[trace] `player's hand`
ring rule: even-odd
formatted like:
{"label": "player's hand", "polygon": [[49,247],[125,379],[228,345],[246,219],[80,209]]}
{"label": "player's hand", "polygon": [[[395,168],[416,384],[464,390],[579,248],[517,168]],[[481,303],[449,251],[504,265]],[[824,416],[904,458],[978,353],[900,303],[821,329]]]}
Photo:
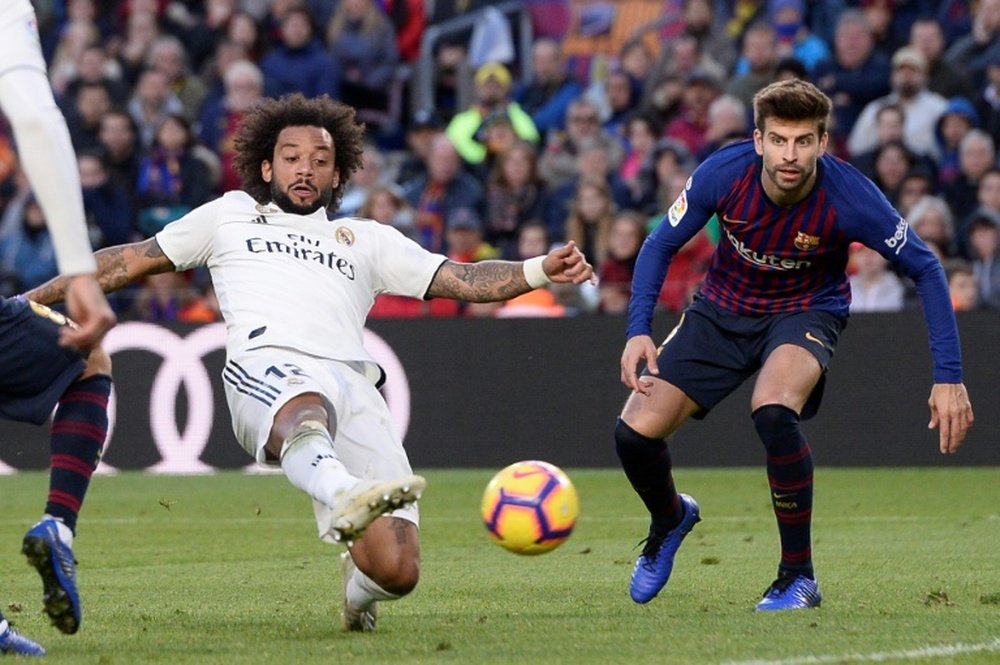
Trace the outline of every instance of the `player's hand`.
{"label": "player's hand", "polygon": [[651,374],[658,375],[656,346],[648,335],[638,335],[630,338],[627,342],[621,358],[621,380],[624,385],[634,391],[648,396],[650,392],[649,386],[638,377],[637,370],[640,363],[644,361]]}
{"label": "player's hand", "polygon": [[65,296],[65,301],[70,319],[76,324],[63,327],[60,334],[60,345],[85,353],[99,345],[105,334],[115,325],[117,318],[107,301],[94,275],[77,275],[69,278]]}
{"label": "player's hand", "polygon": [[931,418],[928,425],[930,429],[939,428],[939,437],[940,453],[955,453],[964,441],[968,430],[974,420],[973,412],[966,388],[962,383],[952,384],[938,383],[933,385],[928,403],[930,408]]}
{"label": "player's hand", "polygon": [[574,241],[570,241],[565,245],[550,251],[543,261],[542,266],[545,273],[553,282],[581,284],[584,282],[593,280],[593,267],[587,261],[584,255],[577,247]]}

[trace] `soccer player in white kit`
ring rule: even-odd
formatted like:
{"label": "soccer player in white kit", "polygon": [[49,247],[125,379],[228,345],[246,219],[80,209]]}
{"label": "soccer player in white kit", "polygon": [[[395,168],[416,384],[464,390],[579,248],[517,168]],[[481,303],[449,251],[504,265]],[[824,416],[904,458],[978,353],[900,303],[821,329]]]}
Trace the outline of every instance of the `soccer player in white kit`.
{"label": "soccer player in white kit", "polygon": [[[227,327],[227,357],[223,378],[237,440],[261,463],[279,463],[290,482],[312,496],[320,537],[329,542],[345,541],[343,630],[373,630],[377,601],[396,599],[412,591],[419,578],[418,499],[425,480],[413,474],[378,387],[383,372],[361,344],[365,319],[376,295],[386,292],[420,298],[443,297],[476,302],[507,300],[551,281],[581,283],[592,278],[593,269],[573,243],[523,262],[493,261],[465,264],[427,251],[392,228],[367,219],[334,217],[345,183],[361,163],[363,131],[352,108],[325,97],[310,100],[296,95],[262,102],[245,116],[236,139],[236,163],[244,186],[194,210],[146,241],[103,249],[97,253],[98,279],[105,292],[117,289],[149,274],[208,265]],[[65,280],[57,278],[27,294],[38,302],[51,303],[62,298]]]}
{"label": "soccer player in white kit", "polygon": [[[67,276],[66,301],[72,323],[59,314],[32,306],[22,298],[0,299],[0,359],[7,371],[0,379],[0,415],[8,419],[42,424],[52,417],[50,487],[43,518],[25,534],[22,551],[42,577],[45,612],[62,632],[76,633],[82,615],[75,577],[75,559],[72,550],[76,519],[104,441],[107,425],[106,403],[111,387],[111,360],[98,344],[117,320],[95,278],[96,265],[87,233],[77,162],[64,117],[54,101],[39,41],[35,12],[28,0],[5,0],[0,3],[0,108],[12,126],[20,161],[47,220],[55,248],[60,274]],[[13,630],[0,614],[0,652],[40,657],[46,650]]]}

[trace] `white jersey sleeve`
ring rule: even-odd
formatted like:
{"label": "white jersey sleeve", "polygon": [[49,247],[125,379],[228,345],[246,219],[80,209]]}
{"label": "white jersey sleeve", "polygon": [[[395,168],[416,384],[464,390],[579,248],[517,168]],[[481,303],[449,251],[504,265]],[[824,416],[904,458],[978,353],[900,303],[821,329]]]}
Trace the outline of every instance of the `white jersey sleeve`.
{"label": "white jersey sleeve", "polygon": [[226,197],[236,194],[249,197],[241,192],[234,192],[196,208],[182,217],[166,225],[155,237],[161,249],[179,271],[206,265],[212,253],[214,234],[221,218],[220,213]]}
{"label": "white jersey sleeve", "polygon": [[[435,274],[446,258],[430,252],[389,225],[375,223],[372,227],[379,239],[378,266],[375,282],[376,293],[390,293],[418,298],[424,297]],[[360,223],[371,225],[371,221],[359,220]]]}

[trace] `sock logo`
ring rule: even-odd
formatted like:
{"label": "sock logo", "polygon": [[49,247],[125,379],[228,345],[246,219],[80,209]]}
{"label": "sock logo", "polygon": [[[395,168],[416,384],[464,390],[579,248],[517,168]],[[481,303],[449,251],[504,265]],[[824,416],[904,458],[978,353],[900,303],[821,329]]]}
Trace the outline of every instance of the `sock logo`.
{"label": "sock logo", "polygon": [[311,463],[311,466],[314,467],[318,466],[324,459],[331,459],[336,460],[336,456],[329,454],[321,454],[317,455]]}

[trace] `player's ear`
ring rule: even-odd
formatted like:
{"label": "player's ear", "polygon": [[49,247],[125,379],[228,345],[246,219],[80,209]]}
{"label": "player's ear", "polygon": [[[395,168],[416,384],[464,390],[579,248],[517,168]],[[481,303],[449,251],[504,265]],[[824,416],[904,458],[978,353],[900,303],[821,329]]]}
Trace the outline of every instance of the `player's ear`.
{"label": "player's ear", "polygon": [[762,135],[759,129],[755,129],[753,133],[753,138],[755,150],[758,155],[763,155]]}
{"label": "player's ear", "polygon": [[339,168],[335,167],[332,180],[331,187],[335,189],[339,186],[340,172]]}
{"label": "player's ear", "polygon": [[269,160],[263,160],[261,164],[261,176],[264,182],[270,183],[273,175],[272,165]]}
{"label": "player's ear", "polygon": [[829,136],[828,132],[824,132],[821,136],[819,143],[818,157],[825,154],[828,146]]}

